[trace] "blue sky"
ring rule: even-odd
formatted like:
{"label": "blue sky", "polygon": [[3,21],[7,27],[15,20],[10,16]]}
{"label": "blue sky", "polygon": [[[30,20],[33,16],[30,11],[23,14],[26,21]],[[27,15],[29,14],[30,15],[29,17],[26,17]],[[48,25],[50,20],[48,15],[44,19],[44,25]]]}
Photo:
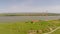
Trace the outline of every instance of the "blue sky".
{"label": "blue sky", "polygon": [[0,0],[0,13],[17,13],[21,12],[19,13],[24,12],[24,13],[27,12],[25,13],[32,12],[30,13],[34,12],[37,13],[35,12],[40,13],[38,12],[42,13],[40,12],[46,12],[46,10],[51,13],[60,13],[60,0]]}

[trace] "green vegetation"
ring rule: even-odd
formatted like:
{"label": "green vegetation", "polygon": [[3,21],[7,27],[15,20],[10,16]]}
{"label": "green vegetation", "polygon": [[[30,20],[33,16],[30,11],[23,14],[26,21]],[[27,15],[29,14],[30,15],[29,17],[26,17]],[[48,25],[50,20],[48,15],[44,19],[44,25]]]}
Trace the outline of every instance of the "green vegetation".
{"label": "green vegetation", "polygon": [[4,14],[0,14],[0,16],[48,16],[46,15],[51,16],[60,16],[60,14],[54,13],[4,13],[6,14],[2,13]]}
{"label": "green vegetation", "polygon": [[[50,31],[55,29],[56,28],[60,26],[60,20],[51,20],[47,21],[41,21],[35,22],[31,21],[27,22],[21,22],[9,23],[0,23],[0,34],[26,34],[33,33],[40,34],[50,32]],[[54,33],[59,34],[60,34],[60,30],[57,30],[57,31],[52,34],[56,34]]]}

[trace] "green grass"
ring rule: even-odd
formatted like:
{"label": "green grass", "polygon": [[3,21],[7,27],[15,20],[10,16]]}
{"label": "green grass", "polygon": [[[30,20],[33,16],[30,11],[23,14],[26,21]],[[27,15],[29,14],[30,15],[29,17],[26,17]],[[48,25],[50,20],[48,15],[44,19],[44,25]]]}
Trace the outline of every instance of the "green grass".
{"label": "green grass", "polygon": [[[27,22],[21,22],[11,23],[13,22],[9,23],[0,23],[0,34],[27,34],[29,30],[32,30],[30,29],[35,30],[42,30],[44,32],[42,33],[48,32],[47,28],[51,27],[51,28],[60,26],[60,22],[60,21],[56,21],[59,22],[59,23],[55,23],[52,21],[43,21],[32,23],[29,21],[30,22],[25,23]],[[57,32],[57,34],[58,34],[58,33]]]}

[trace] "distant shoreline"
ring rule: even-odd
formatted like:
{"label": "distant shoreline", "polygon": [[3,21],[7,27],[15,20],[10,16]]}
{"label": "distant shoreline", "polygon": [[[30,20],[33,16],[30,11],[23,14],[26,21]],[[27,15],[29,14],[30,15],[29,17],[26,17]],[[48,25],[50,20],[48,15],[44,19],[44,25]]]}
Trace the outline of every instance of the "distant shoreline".
{"label": "distant shoreline", "polygon": [[6,14],[2,13],[4,14],[0,14],[0,16],[60,16],[60,14],[54,13],[4,13]]}

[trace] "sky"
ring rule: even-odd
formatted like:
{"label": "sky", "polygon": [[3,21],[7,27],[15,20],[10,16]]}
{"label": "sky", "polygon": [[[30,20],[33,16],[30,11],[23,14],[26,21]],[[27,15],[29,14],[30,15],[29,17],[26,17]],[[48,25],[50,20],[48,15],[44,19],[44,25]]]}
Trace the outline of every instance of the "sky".
{"label": "sky", "polygon": [[45,12],[56,13],[60,13],[60,0],[0,0],[0,13],[38,13]]}

